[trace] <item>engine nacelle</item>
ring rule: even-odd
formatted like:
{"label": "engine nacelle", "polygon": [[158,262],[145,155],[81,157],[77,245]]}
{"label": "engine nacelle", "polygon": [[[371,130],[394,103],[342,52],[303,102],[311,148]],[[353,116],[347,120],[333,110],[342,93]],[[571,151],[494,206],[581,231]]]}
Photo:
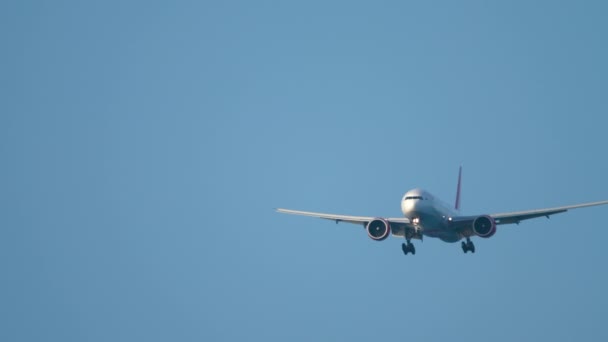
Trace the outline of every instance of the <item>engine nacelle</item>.
{"label": "engine nacelle", "polygon": [[475,234],[480,237],[484,238],[488,238],[492,236],[496,233],[496,225],[495,221],[492,217],[485,215],[476,218],[473,222],[472,227]]}
{"label": "engine nacelle", "polygon": [[387,220],[380,218],[376,218],[368,223],[366,229],[369,237],[374,240],[379,241],[385,240],[390,234],[391,229],[390,228],[390,224]]}

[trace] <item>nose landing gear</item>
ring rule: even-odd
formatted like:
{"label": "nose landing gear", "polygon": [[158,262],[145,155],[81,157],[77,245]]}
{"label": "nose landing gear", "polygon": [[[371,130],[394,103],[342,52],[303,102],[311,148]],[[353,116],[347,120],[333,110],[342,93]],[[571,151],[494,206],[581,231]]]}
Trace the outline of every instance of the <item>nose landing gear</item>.
{"label": "nose landing gear", "polygon": [[473,253],[475,253],[475,247],[473,243],[468,236],[466,239],[466,243],[465,241],[462,241],[461,245],[462,249],[465,254],[469,251],[470,251]]}
{"label": "nose landing gear", "polygon": [[407,241],[407,245],[406,243],[402,243],[402,249],[404,254],[406,255],[409,253],[413,254],[414,256],[416,252],[415,247],[410,241]]}

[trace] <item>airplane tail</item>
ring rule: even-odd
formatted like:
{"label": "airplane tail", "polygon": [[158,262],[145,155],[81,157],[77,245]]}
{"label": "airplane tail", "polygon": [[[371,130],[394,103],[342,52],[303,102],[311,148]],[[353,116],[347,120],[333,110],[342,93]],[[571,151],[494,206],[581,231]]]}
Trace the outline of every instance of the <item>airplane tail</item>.
{"label": "airplane tail", "polygon": [[459,171],[457,188],[455,204],[455,208],[458,212],[460,210],[460,206],[461,188],[461,182],[462,170],[462,166],[460,166]]}

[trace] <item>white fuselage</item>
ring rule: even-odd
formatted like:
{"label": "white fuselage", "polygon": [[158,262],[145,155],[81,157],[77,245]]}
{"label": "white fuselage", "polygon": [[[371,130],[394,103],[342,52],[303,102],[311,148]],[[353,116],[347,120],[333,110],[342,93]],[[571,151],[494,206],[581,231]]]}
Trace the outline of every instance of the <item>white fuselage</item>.
{"label": "white fuselage", "polygon": [[450,221],[452,217],[457,215],[457,212],[439,200],[429,193],[421,189],[414,189],[407,192],[403,197],[401,201],[401,209],[404,216],[410,220],[420,231],[425,236],[438,238],[447,242],[457,242],[463,237],[458,231],[450,229]]}

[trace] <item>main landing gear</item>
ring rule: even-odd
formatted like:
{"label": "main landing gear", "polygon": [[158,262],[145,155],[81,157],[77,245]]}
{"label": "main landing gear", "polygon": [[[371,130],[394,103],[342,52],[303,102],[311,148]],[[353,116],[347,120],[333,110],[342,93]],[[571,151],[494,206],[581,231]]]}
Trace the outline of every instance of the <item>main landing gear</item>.
{"label": "main landing gear", "polygon": [[466,239],[466,243],[465,241],[462,241],[462,244],[461,244],[463,252],[466,254],[469,250],[470,251],[473,253],[475,253],[475,247],[473,243],[468,236]]}
{"label": "main landing gear", "polygon": [[403,252],[406,256],[409,252],[410,253],[414,256],[416,252],[415,247],[408,239],[407,244],[403,242],[402,247]]}

